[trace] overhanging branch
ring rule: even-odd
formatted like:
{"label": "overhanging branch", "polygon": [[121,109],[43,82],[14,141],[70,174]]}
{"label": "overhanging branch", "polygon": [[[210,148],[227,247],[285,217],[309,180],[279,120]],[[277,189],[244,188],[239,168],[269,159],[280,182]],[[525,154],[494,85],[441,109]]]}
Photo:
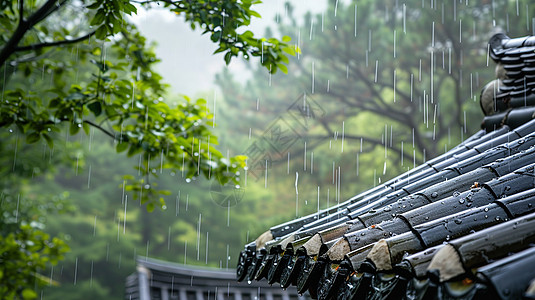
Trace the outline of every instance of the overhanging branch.
{"label": "overhanging branch", "polygon": [[45,43],[34,44],[15,48],[14,52],[27,51],[32,50],[36,50],[47,47],[51,47],[70,44],[77,43],[84,40],[89,38],[95,34],[95,30],[91,32],[86,34],[86,35],[79,37],[75,39],[71,39],[53,42]]}
{"label": "overhanging branch", "polygon": [[98,129],[105,134],[114,139],[116,139],[116,136],[112,133],[101,126],[93,122],[88,120],[84,120],[83,122]]}
{"label": "overhanging branch", "polygon": [[60,8],[67,0],[63,0],[58,3],[58,0],[49,0],[34,13],[26,20],[24,20],[23,15],[23,1],[19,0],[19,13],[20,19],[17,27],[3,47],[0,52],[0,66],[3,66],[7,60],[16,50],[17,46],[20,42],[28,30],[41,21]]}

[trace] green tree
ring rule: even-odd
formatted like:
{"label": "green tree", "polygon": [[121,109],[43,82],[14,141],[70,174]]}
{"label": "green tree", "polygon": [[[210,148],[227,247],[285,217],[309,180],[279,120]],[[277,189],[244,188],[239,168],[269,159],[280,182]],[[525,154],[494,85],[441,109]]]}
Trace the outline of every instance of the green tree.
{"label": "green tree", "polygon": [[[307,15],[300,21],[291,17],[292,7],[288,4],[289,19],[283,18],[274,30],[292,37],[302,51],[289,64],[289,75],[285,77],[260,73],[258,68],[251,68],[252,76],[245,84],[236,83],[228,73],[218,75],[219,86],[223,89],[230,107],[245,102],[252,113],[241,115],[254,128],[266,128],[271,120],[285,114],[291,103],[305,92],[321,106],[324,114],[300,137],[300,146],[292,149],[291,157],[297,160],[295,164],[302,166],[303,152],[314,153],[318,168],[325,162],[327,166],[315,174],[329,180],[334,172],[328,165],[342,166],[343,186],[352,187],[348,196],[390,177],[401,173],[450,149],[477,130],[482,116],[478,102],[480,89],[494,77],[494,64],[487,56],[487,42],[494,32],[502,31],[513,37],[532,34],[529,22],[535,8],[526,1],[506,1],[502,2],[476,1],[465,3],[454,1],[355,1],[349,2],[329,1],[325,12]],[[247,133],[248,128],[237,128],[233,131]],[[340,150],[343,139],[345,144],[342,156]],[[339,156],[332,152],[336,145]],[[311,182],[312,191],[317,184]],[[286,172],[286,159],[283,163]]]}
{"label": "green tree", "polygon": [[[150,212],[157,206],[165,206],[163,196],[169,193],[156,188],[155,178],[162,169],[185,173],[188,178],[203,176],[209,178],[216,177],[221,184],[231,181],[238,183],[238,170],[245,165],[243,156],[227,157],[216,149],[217,137],[210,131],[215,125],[203,98],[194,101],[186,98],[178,103],[170,103],[162,77],[152,69],[157,60],[151,47],[126,16],[136,13],[138,7],[153,8],[162,1],[118,1],[114,0],[74,1],[65,0],[23,1],[3,1],[0,5],[0,74],[4,75],[1,81],[0,126],[2,133],[13,132],[17,137],[14,143],[14,162],[20,147],[31,147],[43,139],[53,153],[64,134],[72,136],[81,132],[91,138],[95,129],[112,139],[116,152],[126,152],[128,156],[139,155],[136,175],[125,176],[124,189],[131,192]],[[199,27],[219,46],[215,53],[223,53],[226,64],[239,55],[248,60],[255,56],[269,72],[286,71],[287,54],[295,54],[295,48],[288,45],[289,39],[257,38],[251,32],[243,30],[257,14],[251,7],[260,1],[163,1],[164,8],[179,15],[183,15],[192,28]],[[2,213],[6,216],[14,211],[17,217],[11,227],[6,225],[12,219],[2,218],[2,262],[13,262],[3,265],[2,276],[16,272],[23,278],[6,285],[1,279],[0,290],[6,297],[34,298],[37,294],[30,292],[38,272],[46,262],[56,262],[67,249],[62,240],[48,237],[31,223],[31,216],[19,215],[19,207],[13,208],[13,195],[23,195],[12,186],[12,192],[2,206]],[[2,165],[2,173],[18,170],[21,166],[15,163]],[[29,174],[19,174],[18,179],[35,175],[36,166],[28,166]],[[23,251],[11,251],[14,245],[32,244]],[[2,145],[13,145],[12,140],[2,137]],[[43,173],[51,165],[44,165],[37,169]],[[35,255],[26,255],[28,251],[35,251]],[[33,211],[33,215],[38,216],[39,211]]]}
{"label": "green tree", "polygon": [[[26,144],[22,141],[12,132],[1,132],[0,159],[3,167],[0,173],[2,180],[0,184],[0,210],[1,214],[0,229],[0,299],[35,298],[37,295],[33,288],[34,284],[55,284],[56,282],[40,274],[47,266],[54,265],[63,258],[69,248],[62,239],[57,236],[52,236],[43,229],[48,218],[56,216],[61,212],[66,212],[72,209],[66,192],[51,193],[47,195],[36,193],[28,193],[29,178],[41,175],[47,168],[50,172],[55,169],[55,165],[64,163],[67,155],[61,156],[49,157],[37,148]],[[64,152],[57,147],[56,151]],[[69,150],[75,150],[74,146]]]}
{"label": "green tree", "polygon": [[[253,239],[266,227],[274,223],[271,217],[278,212],[268,197],[269,191],[263,188],[253,190],[248,188],[246,194],[237,204],[230,207],[220,206],[206,193],[217,183],[201,178],[187,183],[181,174],[163,170],[158,179],[159,188],[171,190],[171,195],[165,196],[167,210],[156,209],[151,214],[140,208],[138,201],[132,201],[133,192],[123,192],[116,187],[123,182],[122,174],[129,172],[132,165],[138,163],[138,157],[129,158],[112,155],[114,144],[103,133],[96,132],[90,140],[82,133],[70,137],[70,143],[61,143],[56,140],[56,152],[64,144],[68,145],[73,157],[84,158],[67,165],[58,165],[56,173],[31,180],[31,185],[22,186],[24,196],[20,201],[26,201],[45,191],[52,194],[59,194],[63,191],[69,191],[68,205],[74,206],[69,212],[57,215],[49,215],[46,221],[46,232],[52,236],[64,237],[71,249],[58,264],[39,272],[46,277],[45,287],[36,289],[37,296],[54,299],[75,299],[86,298],[115,299],[123,295],[124,279],[135,270],[135,255],[149,256],[175,262],[215,267],[232,268],[235,264],[236,256],[246,238]],[[49,282],[58,283],[59,286],[48,286]],[[78,143],[80,149],[71,149]],[[8,153],[6,157],[12,157],[13,153]],[[61,154],[52,156],[59,159]],[[43,157],[37,153],[38,159]]]}

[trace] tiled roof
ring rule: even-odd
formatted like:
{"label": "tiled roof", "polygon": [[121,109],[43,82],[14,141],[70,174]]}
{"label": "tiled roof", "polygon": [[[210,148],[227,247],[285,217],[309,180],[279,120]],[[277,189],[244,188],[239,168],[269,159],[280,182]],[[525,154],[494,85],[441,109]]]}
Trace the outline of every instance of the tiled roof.
{"label": "tiled roof", "polygon": [[189,300],[213,299],[220,300],[253,300],[257,299],[276,300],[307,300],[307,296],[299,296],[294,288],[284,290],[271,286],[264,282],[238,283],[235,278],[236,270],[230,270],[183,265],[144,257],[137,257],[137,270],[126,279],[125,299],[132,300],[146,300],[155,299],[168,300],[172,299]]}
{"label": "tiled roof", "polygon": [[247,245],[240,255],[237,270],[238,280],[258,280],[286,287],[294,285],[300,293],[308,292],[313,298],[326,299],[448,299],[452,298],[473,299],[535,299],[535,293],[535,187],[535,62],[535,36],[512,39],[502,34],[496,34],[489,42],[489,55],[497,64],[495,80],[486,85],[481,94],[481,106],[485,115],[482,124],[482,130],[452,150],[410,171],[327,210],[273,227],[254,242]]}

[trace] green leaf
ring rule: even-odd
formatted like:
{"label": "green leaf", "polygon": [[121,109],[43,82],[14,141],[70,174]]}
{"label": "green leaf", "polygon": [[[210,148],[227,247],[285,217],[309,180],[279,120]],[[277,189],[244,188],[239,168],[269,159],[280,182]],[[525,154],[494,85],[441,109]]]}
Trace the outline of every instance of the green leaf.
{"label": "green leaf", "polygon": [[100,9],[98,11],[93,18],[90,23],[91,26],[99,25],[103,23],[105,19],[105,14],[104,10]]}
{"label": "green leaf", "polygon": [[125,2],[124,5],[124,10],[123,10],[126,14],[131,15],[132,12],[136,14],[137,12],[137,8],[135,6],[128,2]]}
{"label": "green leaf", "polygon": [[254,35],[253,32],[248,30],[241,34],[242,37],[246,39],[252,39]]}
{"label": "green leaf", "polygon": [[213,54],[216,54],[222,52],[226,50],[226,48],[222,47],[220,47],[214,51]]}
{"label": "green leaf", "polygon": [[71,135],[75,135],[79,131],[80,127],[79,128],[77,123],[71,123],[70,125],[69,132]]}
{"label": "green leaf", "polygon": [[86,6],[86,8],[91,9],[95,9],[100,7],[100,1],[96,1],[98,2],[93,3],[90,5]]}
{"label": "green leaf", "polygon": [[[103,73],[107,72],[107,71],[109,68],[107,64],[105,62],[103,63],[92,59],[90,62],[96,65]],[[105,81],[106,81],[105,77],[100,77]]]}
{"label": "green leaf", "polygon": [[128,149],[129,143],[125,142],[121,142],[117,144],[116,149],[117,153],[123,152],[124,151]]}
{"label": "green leaf", "polygon": [[51,149],[54,147],[54,143],[53,140],[48,134],[44,133],[42,135],[43,137],[46,141],[50,149]]}
{"label": "green leaf", "polygon": [[[159,190],[159,194],[163,195],[167,195],[168,196],[172,194],[172,192],[168,190]],[[161,201],[163,201],[163,198],[161,198]],[[165,201],[162,203],[165,204]]]}
{"label": "green leaf", "polygon": [[143,149],[138,145],[140,144],[132,144],[129,149],[127,155],[128,156],[130,157],[134,155],[143,151]]}
{"label": "green leaf", "polygon": [[277,64],[278,69],[280,69],[283,73],[287,74],[288,72],[287,67],[285,65],[281,64]]}
{"label": "green leaf", "polygon": [[146,207],[147,211],[149,212],[153,212],[155,207],[154,203],[150,202],[152,203],[148,203]]}
{"label": "green leaf", "polygon": [[124,175],[123,178],[125,180],[133,180],[136,178],[132,175],[128,174],[126,175]]}
{"label": "green leaf", "polygon": [[100,101],[96,101],[87,105],[88,109],[92,112],[93,112],[95,116],[99,116],[102,112],[102,104]]}
{"label": "green leaf", "polygon": [[23,299],[33,299],[37,298],[37,296],[36,292],[31,289],[27,288],[22,291],[22,295]]}
{"label": "green leaf", "polygon": [[218,181],[220,185],[224,185],[229,181],[229,177],[222,175],[221,176],[217,176]]}
{"label": "green leaf", "polygon": [[[166,204],[164,199],[161,196],[159,199],[160,205],[162,207],[166,205],[164,204]],[[160,194],[170,195],[171,193],[169,191],[165,191],[163,190],[159,192],[161,193]],[[168,192],[170,193],[167,193]]]}
{"label": "green leaf", "polygon": [[218,31],[214,32],[211,36],[211,40],[214,42],[216,42],[220,40],[221,36],[221,31]]}
{"label": "green leaf", "polygon": [[106,38],[107,32],[106,26],[102,25],[96,30],[95,35],[95,37],[98,39],[102,40]]}
{"label": "green leaf", "polygon": [[232,51],[231,53],[230,51],[226,53],[224,58],[227,65],[230,63],[232,56]]}
{"label": "green leaf", "polygon": [[261,15],[257,12],[252,10],[248,11],[250,12],[251,16],[258,17],[256,18],[261,18]]}
{"label": "green leaf", "polygon": [[244,162],[249,158],[245,155],[238,155],[234,157],[236,160],[237,161]]}
{"label": "green leaf", "polygon": [[292,56],[295,56],[296,54],[296,52],[293,46],[290,46],[282,48],[282,52],[283,51],[288,54]]}
{"label": "green leaf", "polygon": [[40,134],[37,132],[32,132],[31,134],[27,135],[26,140],[27,143],[30,144],[34,143],[40,140]]}
{"label": "green leaf", "polygon": [[282,39],[283,42],[286,43],[290,42],[291,41],[291,37],[287,36],[283,36]]}
{"label": "green leaf", "polygon": [[85,122],[83,124],[82,122],[82,126],[84,131],[87,135],[89,135],[90,129],[89,124]]}
{"label": "green leaf", "polygon": [[79,92],[75,92],[70,94],[64,99],[67,100],[79,100],[87,98],[85,97],[87,96]]}

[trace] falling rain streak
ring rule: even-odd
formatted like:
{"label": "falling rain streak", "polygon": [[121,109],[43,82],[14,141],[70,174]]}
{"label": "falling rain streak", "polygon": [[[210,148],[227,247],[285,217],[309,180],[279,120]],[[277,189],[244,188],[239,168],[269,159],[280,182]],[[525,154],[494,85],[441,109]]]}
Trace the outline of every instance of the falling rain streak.
{"label": "falling rain streak", "polygon": [[[43,205],[67,208],[64,202],[74,203],[85,228],[82,235],[69,226],[64,215],[48,218],[53,226],[64,226],[75,244],[85,242],[95,245],[94,257],[74,249],[65,262],[45,270],[48,285],[67,280],[78,288],[99,289],[103,284],[101,278],[111,268],[134,268],[138,254],[180,262],[232,268],[237,259],[237,240],[245,238],[251,243],[255,237],[248,235],[274,217],[293,218],[292,193],[295,188],[295,217],[320,214],[327,208],[343,202],[361,190],[376,186],[402,172],[410,172],[422,163],[450,149],[478,129],[480,84],[494,75],[491,45],[485,40],[491,32],[505,31],[510,37],[535,33],[535,20],[531,3],[519,0],[509,7],[495,0],[485,10],[472,1],[423,1],[419,3],[377,3],[377,7],[336,0],[313,10],[306,18],[290,5],[280,10],[273,32],[291,37],[289,52],[299,49],[288,65],[289,74],[284,74],[268,61],[268,51],[273,51],[270,41],[264,40],[250,60],[251,68],[247,72],[235,71],[242,64],[235,59],[218,78],[218,87],[199,93],[208,100],[193,108],[205,116],[193,128],[182,128],[178,121],[157,139],[166,146],[146,154],[127,148],[122,155],[108,154],[129,139],[138,139],[142,150],[156,118],[166,118],[145,104],[145,87],[151,75],[139,67],[124,81],[125,100],[121,105],[141,123],[139,137],[132,134],[127,123],[115,126],[111,119],[101,122],[102,129],[111,131],[115,141],[104,140],[99,127],[82,128],[91,116],[77,113],[73,125],[83,129],[76,137],[67,132],[55,134],[53,148],[41,139],[36,159],[58,167],[57,181],[50,184],[50,191],[64,191],[76,182],[82,188],[63,195],[54,195]],[[33,179],[41,180],[45,167],[28,167],[24,157],[27,145],[22,134],[14,125],[3,132],[12,140],[5,159],[8,173],[30,172]],[[100,45],[94,37],[82,46],[68,47],[65,59],[81,65],[84,55],[91,55],[113,64],[111,41]],[[45,196],[29,188],[27,192],[0,196],[1,204],[11,203],[14,221],[20,223],[31,197]],[[36,86],[43,85],[52,88],[61,77],[47,59],[46,63],[40,61],[31,67]],[[7,107],[11,78],[21,77],[24,61],[17,61],[17,69],[4,63],[1,105]],[[218,186],[218,173],[232,173],[231,164],[239,164],[229,153],[247,155],[246,169],[240,169],[237,181]],[[210,291],[210,298],[233,293],[232,286],[226,284]],[[97,93],[110,105],[116,100],[101,87]],[[68,168],[61,167],[58,152],[70,155]],[[169,157],[175,143],[183,144],[183,151]],[[260,73],[255,66],[255,58],[267,64]],[[72,78],[84,78],[81,68]],[[98,54],[86,54],[86,45]],[[522,88],[527,91],[530,82],[523,81]],[[228,150],[220,158],[215,150]],[[128,170],[123,164],[132,165],[137,171]],[[218,137],[210,136],[205,130],[212,130]],[[206,72],[204,81],[213,82]],[[175,289],[168,297],[178,297]],[[174,65],[164,60],[161,65]],[[247,151],[252,144],[256,151]],[[178,284],[174,277],[171,286]],[[89,102],[82,106],[85,112]]]}

